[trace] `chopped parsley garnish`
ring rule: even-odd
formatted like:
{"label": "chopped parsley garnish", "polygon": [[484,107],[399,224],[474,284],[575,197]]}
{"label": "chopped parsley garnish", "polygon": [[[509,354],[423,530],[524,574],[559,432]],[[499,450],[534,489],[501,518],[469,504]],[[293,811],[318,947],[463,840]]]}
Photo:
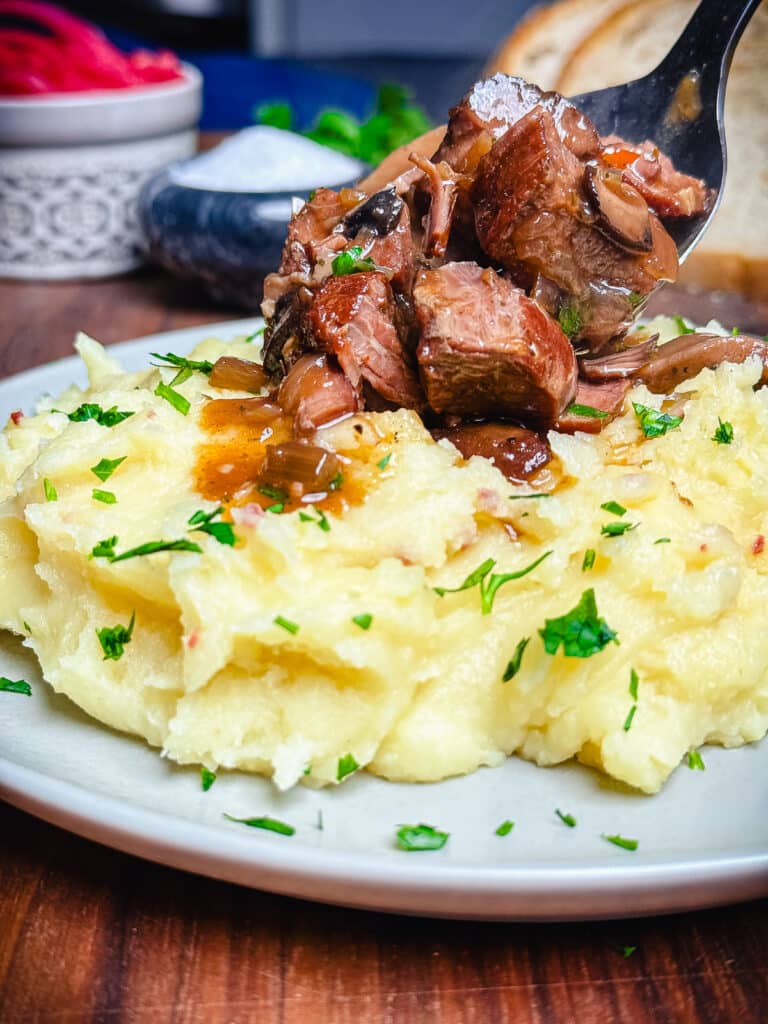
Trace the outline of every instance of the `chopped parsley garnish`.
{"label": "chopped parsley garnish", "polygon": [[555,808],[555,812],[558,817],[564,824],[570,828],[577,826],[577,821],[574,816],[568,813],[563,813],[559,808]]}
{"label": "chopped parsley garnish", "polygon": [[313,516],[305,512],[300,510],[299,513],[299,519],[304,522],[316,522]]}
{"label": "chopped parsley garnish", "polygon": [[47,477],[43,481],[43,486],[45,497],[47,502],[58,501],[58,494],[55,487]]}
{"label": "chopped parsley garnish", "polygon": [[632,290],[627,297],[632,311],[635,311],[643,303],[645,296],[640,293]]}
{"label": "chopped parsley garnish", "polygon": [[687,764],[689,769],[703,771],[705,770],[705,765],[701,754],[696,750],[688,751],[687,758]]}
{"label": "chopped parsley garnish", "polygon": [[616,846],[629,851],[635,851],[638,849],[639,841],[635,839],[625,838],[618,834],[611,835],[607,834],[602,834],[602,838]]}
{"label": "chopped parsley garnish", "polygon": [[740,328],[734,326],[731,330],[731,336],[736,337],[734,336],[739,336],[741,333]]}
{"label": "chopped parsley garnish", "polygon": [[266,511],[275,514],[280,514],[284,512],[285,507],[285,503],[276,503],[266,508]]}
{"label": "chopped parsley garnish", "polygon": [[540,499],[541,498],[549,498],[553,495],[548,492],[533,492],[535,493],[508,495],[508,500]]}
{"label": "chopped parsley garnish", "polygon": [[66,414],[71,422],[83,422],[89,420],[95,420],[99,425],[109,428],[113,427],[133,415],[134,411],[118,411],[116,405],[107,410],[103,410],[97,403],[84,403],[71,413]]}
{"label": "chopped parsley garnish", "polygon": [[585,552],[581,568],[582,572],[584,572],[592,569],[595,563],[596,553],[594,549],[587,549]]}
{"label": "chopped parsley garnish", "polygon": [[601,535],[611,537],[620,536],[637,528],[638,524],[625,521],[614,521],[601,526]]}
{"label": "chopped parsley garnish", "polygon": [[114,504],[118,501],[116,495],[110,491],[99,489],[93,489],[92,494],[92,498],[97,501],[107,504]]}
{"label": "chopped parsley garnish", "polygon": [[23,623],[24,628],[26,629],[27,633],[31,635],[32,631],[31,627],[25,619]]}
{"label": "chopped parsley garnish", "polygon": [[359,765],[352,754],[348,753],[338,759],[337,770],[337,781],[339,782],[359,769]]}
{"label": "chopped parsley garnish", "polygon": [[514,821],[507,819],[500,824],[495,830],[495,835],[502,837],[509,835],[514,827]]}
{"label": "chopped parsley garnish", "polygon": [[351,246],[350,248],[334,257],[332,261],[332,272],[334,276],[343,276],[361,272],[373,271],[378,269],[371,258],[362,256],[363,250],[361,246]]}
{"label": "chopped parsley garnish", "polygon": [[201,787],[204,792],[208,792],[217,779],[217,774],[204,766],[201,766]]}
{"label": "chopped parsley garnish", "polygon": [[621,953],[625,959],[630,957],[637,949],[637,945],[626,945],[616,944],[614,947],[617,951]]}
{"label": "chopped parsley garnish", "polygon": [[442,849],[445,845],[449,837],[449,833],[423,823],[416,825],[403,825],[396,832],[397,845],[400,849],[408,852],[421,851],[432,851]]}
{"label": "chopped parsley garnish", "polygon": [[637,705],[633,704],[630,709],[623,724],[623,730],[627,732],[631,728],[632,722],[637,710]]}
{"label": "chopped parsley garnish", "polygon": [[245,825],[249,827],[271,831],[284,836],[293,836],[295,833],[295,828],[288,824],[279,820],[267,816],[248,818],[237,818],[225,813],[224,816],[227,820]]}
{"label": "chopped parsley garnish", "polygon": [[155,389],[154,394],[166,400],[170,404],[180,413],[185,416],[189,413],[190,408],[190,404],[189,400],[178,392],[171,386],[164,383],[160,382]]}
{"label": "chopped parsley garnish", "polygon": [[565,305],[560,308],[558,315],[558,322],[564,334],[570,339],[574,338],[580,331],[582,327],[582,319],[579,313],[575,308]]}
{"label": "chopped parsley garnish", "polygon": [[91,557],[102,557],[107,559],[111,562],[116,562],[126,560],[130,558],[147,555],[162,551],[185,551],[202,553],[202,549],[194,542],[184,539],[172,541],[153,541],[137,546],[119,554],[115,554],[115,548],[118,542],[118,537],[114,536],[97,543],[92,550]]}
{"label": "chopped parsley garnish", "polygon": [[695,333],[695,329],[688,326],[682,316],[677,315],[672,317],[675,323],[680,335],[685,335]]}
{"label": "chopped parsley garnish", "polygon": [[273,620],[274,623],[284,629],[288,632],[294,635],[299,632],[299,625],[287,619],[280,615],[277,615]]}
{"label": "chopped parsley garnish", "polygon": [[118,468],[120,464],[126,460],[127,456],[125,456],[112,460],[103,457],[96,465],[90,468],[92,473],[104,483],[114,472]]}
{"label": "chopped parsley garnish", "polygon": [[344,481],[343,473],[339,471],[330,482],[328,486],[328,491],[335,491],[339,490],[342,486]]}
{"label": "chopped parsley garnish", "polygon": [[660,544],[667,543],[671,543],[671,538],[667,537],[663,537],[656,539],[654,542],[655,545]]}
{"label": "chopped parsley garnish", "polygon": [[257,337],[261,337],[265,332],[265,326],[261,327],[246,337],[245,340],[246,343],[252,343]]}
{"label": "chopped parsley garnish", "polygon": [[633,700],[638,700],[639,677],[634,668],[631,668],[630,673],[629,693]]}
{"label": "chopped parsley garnish", "polygon": [[519,672],[524,652],[527,646],[530,641],[530,637],[525,637],[519,641],[515,649],[512,659],[509,661],[502,677],[502,682],[509,682]]}
{"label": "chopped parsley garnish", "polygon": [[288,492],[280,488],[264,484],[258,487],[257,489],[259,493],[275,501],[284,503],[288,501],[289,496]]}
{"label": "chopped parsley garnish", "polygon": [[389,464],[393,453],[390,452],[377,462],[378,469],[385,470]]}
{"label": "chopped parsley garnish", "polygon": [[538,630],[548,654],[554,655],[562,643],[564,656],[586,658],[601,651],[611,642],[618,644],[617,635],[598,614],[594,590],[591,588],[584,591],[577,605],[564,615],[553,619],[546,619],[544,629]]}
{"label": "chopped parsley garnish", "polygon": [[609,413],[586,404],[574,403],[569,406],[566,411],[572,415],[581,416],[589,418],[603,419],[608,417]]}
{"label": "chopped parsley garnish", "polygon": [[627,509],[615,501],[611,500],[600,505],[600,508],[620,517],[626,513]]}
{"label": "chopped parsley garnish", "polygon": [[32,690],[30,684],[23,679],[14,681],[4,676],[0,676],[0,692],[6,692],[30,696],[32,695]]}
{"label": "chopped parsley garnish", "polygon": [[516,572],[501,574],[490,573],[496,563],[494,559],[488,559],[469,575],[460,586],[453,588],[447,588],[437,587],[432,589],[441,597],[448,593],[453,593],[463,591],[479,585],[480,590],[482,614],[489,614],[492,610],[495,596],[500,587],[508,582],[522,578],[533,570],[552,553],[550,549],[528,566]]}
{"label": "chopped parsley garnish", "polygon": [[367,631],[370,627],[373,621],[373,615],[368,613],[364,613],[352,617],[352,622],[361,629]]}
{"label": "chopped parsley garnish", "polygon": [[95,630],[104,654],[104,660],[119,660],[124,652],[124,646],[131,641],[135,623],[135,610],[127,627],[118,624],[111,628],[107,627]]}
{"label": "chopped parsley garnish", "polygon": [[718,416],[718,425],[711,439],[719,444],[731,444],[734,438],[734,433],[732,424],[728,421],[724,421]]}
{"label": "chopped parsley garnish", "polygon": [[683,416],[675,416],[638,403],[633,402],[632,404],[645,438],[649,439],[658,437],[679,426],[683,420]]}
{"label": "chopped parsley garnish", "polygon": [[150,353],[154,358],[160,361],[162,365],[174,367],[183,371],[187,371],[187,375],[180,379],[181,375],[179,373],[174,379],[174,383],[180,383],[189,378],[193,372],[197,371],[206,375],[210,374],[213,368],[213,364],[207,360],[195,361],[169,352],[164,355],[157,353]]}
{"label": "chopped parsley garnish", "polygon": [[223,506],[219,507],[207,514],[202,509],[195,512],[188,522],[192,528],[192,532],[203,532],[213,537],[220,543],[233,547],[237,539],[232,524],[227,522],[213,522],[214,518],[223,512]]}
{"label": "chopped parsley garnish", "polygon": [[304,511],[299,511],[299,517],[302,522],[314,522],[319,528],[325,532],[330,532],[331,526],[324,512],[316,509],[318,518],[316,519],[311,515]]}

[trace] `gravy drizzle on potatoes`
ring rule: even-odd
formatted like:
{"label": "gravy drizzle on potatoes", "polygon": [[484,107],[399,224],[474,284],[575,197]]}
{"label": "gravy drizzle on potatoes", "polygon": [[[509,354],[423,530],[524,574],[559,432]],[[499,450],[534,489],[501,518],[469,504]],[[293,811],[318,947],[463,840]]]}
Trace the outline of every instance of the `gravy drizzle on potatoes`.
{"label": "gravy drizzle on potatoes", "polygon": [[[359,500],[320,513],[315,509],[267,512],[252,505],[232,508],[234,546],[190,526],[189,519],[218,507],[195,490],[199,453],[210,440],[200,421],[208,398],[221,396],[199,372],[177,387],[191,405],[186,417],[154,391],[167,369],[126,374],[93,342],[81,336],[78,347],[89,369],[90,386],[42,403],[37,414],[10,421],[0,437],[0,588],[0,626],[24,636],[49,683],[103,723],[142,736],[177,761],[270,774],[280,788],[336,782],[341,757],[391,780],[429,781],[499,763],[514,751],[545,766],[576,757],[645,792],[655,792],[688,751],[708,741],[733,746],[762,738],[768,727],[768,633],[765,629],[768,456],[768,391],[752,389],[762,370],[757,359],[704,371],[688,383],[672,412],[685,418],[660,437],[645,439],[632,403],[657,409],[670,403],[639,385],[630,392],[624,411],[597,436],[548,434],[561,472],[550,498],[524,499],[532,487],[510,484],[487,459],[463,459],[448,441],[435,442],[412,411],[361,414],[319,432],[366,482]],[[617,638],[586,658],[547,653],[539,630],[573,609],[591,588],[598,614]],[[497,589],[490,614],[483,614],[479,585],[449,593],[490,558],[494,574],[516,573],[552,551],[535,569]],[[114,538],[117,554],[151,541],[187,539],[202,550],[163,551],[115,562],[91,555],[98,542]],[[96,631],[128,623],[135,612],[135,627],[121,657],[107,660]],[[84,402],[134,413],[112,427],[66,417]],[[253,345],[209,340],[191,358],[212,361],[224,353],[253,359]],[[101,460],[123,460],[104,483],[91,471]],[[730,444],[712,439],[720,422],[733,425]],[[109,489],[117,502],[94,501],[94,488]],[[526,637],[516,673],[502,681]],[[673,324],[656,322],[664,340],[676,333]],[[632,524],[622,532],[602,531],[612,521]],[[632,669],[637,674],[636,700],[630,691]]]}

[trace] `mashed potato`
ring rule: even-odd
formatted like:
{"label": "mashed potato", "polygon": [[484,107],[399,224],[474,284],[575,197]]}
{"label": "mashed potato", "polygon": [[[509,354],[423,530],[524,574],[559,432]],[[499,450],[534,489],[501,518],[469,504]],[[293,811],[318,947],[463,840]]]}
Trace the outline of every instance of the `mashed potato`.
{"label": "mashed potato", "polygon": [[[176,388],[192,403],[187,416],[154,392],[167,370],[127,374],[83,335],[77,345],[89,369],[90,390],[71,390],[0,433],[0,577],[0,626],[24,636],[49,683],[103,723],[143,737],[176,761],[269,774],[280,788],[335,782],[355,765],[392,780],[428,781],[497,764],[514,751],[545,766],[576,757],[645,792],[656,792],[688,751],[708,741],[733,746],[760,739],[768,727],[767,560],[768,390],[752,390],[760,371],[754,362],[704,372],[687,384],[683,423],[659,438],[645,439],[632,406],[599,435],[549,435],[562,477],[552,496],[527,498],[484,459],[463,460],[448,442],[435,443],[411,412],[367,414],[323,431],[335,448],[370,466],[365,498],[338,514],[306,514],[234,509],[235,545],[194,529],[189,519],[217,508],[195,491],[195,461],[206,436],[199,413],[215,390],[200,372]],[[186,541],[201,550],[166,550],[115,561],[97,555],[106,540],[116,555],[152,541]],[[67,418],[83,402],[134,414],[111,426]],[[209,341],[199,346],[192,358],[214,359],[223,353],[253,358],[253,345]],[[123,626],[123,655],[106,660],[98,631]],[[434,588],[456,588],[488,559],[493,561],[481,584],[441,595]],[[492,575],[522,571],[548,552],[535,569],[498,587],[490,607]],[[629,400],[659,409],[662,399],[638,386]],[[732,444],[711,439],[720,419],[733,425]],[[103,460],[120,461],[103,482],[92,470]],[[572,652],[567,656],[557,634],[570,624]],[[591,590],[598,621],[587,622]],[[116,499],[98,500],[93,490],[106,490]]]}

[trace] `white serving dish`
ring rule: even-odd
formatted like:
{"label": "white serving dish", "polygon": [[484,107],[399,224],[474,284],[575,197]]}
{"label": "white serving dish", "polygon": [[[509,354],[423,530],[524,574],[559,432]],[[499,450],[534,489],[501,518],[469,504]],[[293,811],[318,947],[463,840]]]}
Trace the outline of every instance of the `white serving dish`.
{"label": "white serving dish", "polygon": [[196,68],[184,64],[184,79],[125,90],[103,90],[46,96],[0,99],[0,276],[32,279],[56,279],[109,276],[133,269],[142,262],[141,236],[136,213],[137,196],[143,183],[165,165],[190,156],[196,151],[196,128],[201,109],[202,77]]}

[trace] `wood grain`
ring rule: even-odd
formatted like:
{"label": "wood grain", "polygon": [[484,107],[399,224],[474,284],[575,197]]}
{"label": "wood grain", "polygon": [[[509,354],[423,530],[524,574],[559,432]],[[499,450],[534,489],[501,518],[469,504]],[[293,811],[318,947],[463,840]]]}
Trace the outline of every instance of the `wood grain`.
{"label": "wood grain", "polygon": [[[768,901],[668,918],[579,925],[515,925],[436,921],[343,910],[251,891],[144,862],[74,836],[0,804],[0,1023],[5,1024],[352,1024],[407,1024],[432,1020],[447,1024],[611,1024],[720,1024],[768,1022]],[[197,291],[148,271],[126,278],[95,282],[47,284],[0,282],[0,377],[68,353],[75,331],[81,328],[108,343],[148,333],[241,315],[207,303]],[[627,944],[638,948],[626,959],[620,949]]]}

